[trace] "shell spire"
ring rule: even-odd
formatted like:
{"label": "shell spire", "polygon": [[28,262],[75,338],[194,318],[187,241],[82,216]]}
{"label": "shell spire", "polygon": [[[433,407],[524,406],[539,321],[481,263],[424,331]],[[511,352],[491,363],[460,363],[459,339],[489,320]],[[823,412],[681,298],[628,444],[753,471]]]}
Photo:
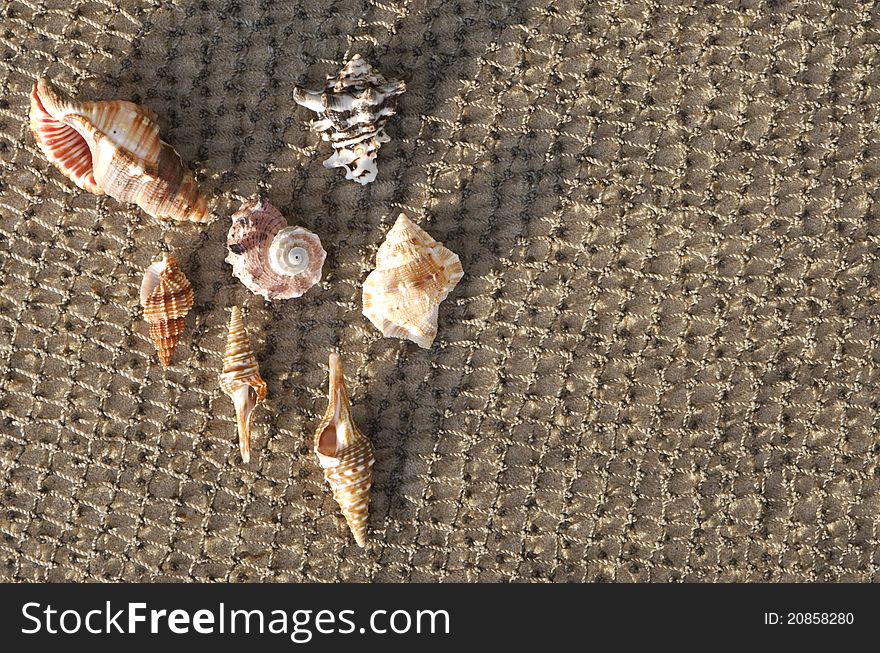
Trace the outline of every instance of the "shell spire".
{"label": "shell spire", "polygon": [[400,215],[377,252],[375,269],[370,273],[363,284],[363,314],[387,337],[409,339],[424,348],[430,348],[436,336],[439,305],[463,277],[463,270],[458,256],[435,240],[426,232],[415,224],[404,213]]}
{"label": "shell spire", "polygon": [[345,386],[342,367],[338,356],[334,352],[329,359],[329,404],[322,421],[315,432],[314,449],[335,498],[358,545],[364,548],[367,537],[368,517],[372,477],[372,468],[375,462],[373,445],[357,428],[351,417],[350,405]]}
{"label": "shell spire", "polygon": [[149,109],[127,101],[74,102],[63,94],[48,79],[42,78],[35,83],[31,94],[30,126],[38,145],[48,160],[80,188],[99,195],[106,194],[122,202],[135,203],[148,214],[158,219],[203,222],[209,218],[206,203],[191,173],[185,169],[177,152],[160,138],[156,114]]}
{"label": "shell spire", "polygon": [[147,268],[140,289],[140,301],[143,308],[144,319],[149,323],[149,332],[162,365],[165,369],[170,365],[173,353],[185,327],[185,317],[192,308],[194,299],[192,286],[173,256],[165,256],[162,260],[154,263]]}
{"label": "shell spire", "polygon": [[227,239],[228,254],[226,260],[233,268],[233,273],[249,290],[270,300],[297,298],[320,281],[326,254],[317,235],[302,227],[290,227],[282,214],[262,196],[253,196],[233,216]]}
{"label": "shell spire", "polygon": [[389,118],[396,113],[397,97],[406,90],[405,82],[398,80],[388,80],[375,70],[360,55],[356,55],[335,75],[328,76],[324,89],[317,91],[310,91],[298,86],[294,87],[293,97],[298,104],[316,113],[319,117],[310,124],[312,130],[321,133],[323,140],[330,141],[335,153],[323,163],[326,168],[345,167],[346,178],[365,184],[374,181],[377,175],[376,157],[381,144],[390,140],[385,131],[385,126]]}
{"label": "shell spire", "polygon": [[260,375],[257,362],[241,317],[240,309],[236,305],[232,309],[229,325],[226,348],[223,360],[223,371],[219,378],[220,388],[232,399],[235,408],[240,450],[243,463],[250,462],[250,435],[252,414],[256,406],[265,400],[267,393],[267,385]]}

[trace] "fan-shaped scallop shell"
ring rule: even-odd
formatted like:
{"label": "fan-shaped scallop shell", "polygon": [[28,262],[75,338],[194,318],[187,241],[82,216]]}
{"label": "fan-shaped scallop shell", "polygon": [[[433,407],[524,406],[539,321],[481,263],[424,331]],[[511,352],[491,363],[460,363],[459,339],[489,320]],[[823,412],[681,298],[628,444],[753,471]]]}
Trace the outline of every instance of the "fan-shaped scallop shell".
{"label": "fan-shaped scallop shell", "polygon": [[38,79],[31,94],[30,124],[36,140],[47,159],[80,188],[99,195],[106,194],[122,202],[133,202],[154,218],[201,222],[208,219],[205,199],[201,195],[191,173],[185,170],[179,156],[170,145],[160,139],[156,114],[147,108],[125,101],[73,102],[46,79]]}
{"label": "fan-shaped scallop shell", "polygon": [[260,375],[257,361],[244,326],[239,308],[235,305],[232,309],[229,325],[226,348],[223,360],[223,371],[219,378],[220,388],[232,399],[235,408],[240,450],[243,463],[250,462],[250,439],[252,414],[256,406],[265,400],[267,393],[267,385]]}
{"label": "fan-shaped scallop shell", "polygon": [[425,348],[430,348],[436,336],[439,306],[463,276],[463,270],[458,256],[438,242],[401,213],[377,253],[375,270],[370,273],[363,284],[363,314],[387,337],[406,338]]}
{"label": "fan-shaped scallop shell", "polygon": [[146,270],[140,289],[140,301],[143,308],[144,319],[149,323],[149,332],[163,367],[167,368],[170,364],[175,348],[185,327],[185,317],[192,308],[194,296],[192,287],[173,256],[165,256],[162,260],[151,264]]}
{"label": "fan-shaped scallop shell", "polygon": [[388,118],[396,113],[397,97],[406,90],[405,82],[397,80],[388,81],[357,54],[336,75],[327,77],[325,88],[320,91],[309,91],[298,86],[294,88],[294,101],[318,114],[318,119],[311,122],[311,129],[322,134],[323,140],[330,141],[335,153],[323,163],[325,167],[345,167],[347,178],[365,184],[372,182],[377,176],[376,158],[381,144],[391,140],[384,131]]}
{"label": "fan-shaped scallop shell", "polygon": [[357,544],[362,547],[366,544],[372,470],[375,461],[373,445],[358,429],[351,418],[350,405],[345,386],[343,370],[338,355],[331,354],[329,360],[329,403],[322,421],[315,432],[314,448],[326,479],[353,535]]}
{"label": "fan-shaped scallop shell", "polygon": [[326,254],[317,235],[302,227],[288,227],[285,218],[263,197],[255,196],[249,200],[233,215],[227,241],[228,253],[226,260],[233,268],[233,273],[249,290],[270,300],[295,298],[300,296],[321,279],[322,269]]}

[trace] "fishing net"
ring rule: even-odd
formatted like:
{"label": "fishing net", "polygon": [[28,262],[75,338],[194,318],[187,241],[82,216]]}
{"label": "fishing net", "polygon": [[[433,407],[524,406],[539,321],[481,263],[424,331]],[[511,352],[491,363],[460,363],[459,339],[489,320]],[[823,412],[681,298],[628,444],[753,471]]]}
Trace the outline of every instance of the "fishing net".
{"label": "fishing net", "polygon": [[[561,2],[481,0],[299,3],[177,0],[9,0],[0,11],[0,579],[17,581],[435,581],[880,580],[878,439],[880,223],[880,12],[874,2]],[[159,224],[135,208],[79,191],[44,160],[28,128],[29,88],[41,73],[81,99],[130,98],[158,112],[164,136],[191,166],[218,217],[207,226]],[[440,308],[440,335],[431,350],[381,336],[361,314],[360,289],[384,235],[402,211],[460,256],[466,276]],[[379,178],[363,187],[320,165],[331,151],[306,125],[313,116],[292,101],[294,84],[316,87],[355,53],[408,84],[379,156]],[[319,234],[328,253],[323,282],[298,300],[268,303],[246,291],[224,262],[228,217],[246,197],[262,191],[290,220]],[[369,549],[355,547],[311,450],[311,435],[326,405],[326,363],[331,350],[343,355],[355,417],[376,448]],[[164,252],[174,252],[195,288],[195,305],[170,370],[158,366],[136,292],[146,265]],[[252,463],[239,463],[232,404],[217,384],[231,305],[241,305],[269,388],[268,402],[256,410]]]}

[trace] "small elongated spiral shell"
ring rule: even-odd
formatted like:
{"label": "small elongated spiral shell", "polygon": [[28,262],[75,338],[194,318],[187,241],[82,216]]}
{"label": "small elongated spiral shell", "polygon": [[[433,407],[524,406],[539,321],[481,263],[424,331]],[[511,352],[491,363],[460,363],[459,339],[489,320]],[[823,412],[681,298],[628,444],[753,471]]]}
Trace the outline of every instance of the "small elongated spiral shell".
{"label": "small elongated spiral shell", "polygon": [[366,544],[372,470],[375,461],[373,445],[358,429],[352,420],[349,401],[346,391],[342,367],[337,354],[331,354],[329,361],[329,404],[322,421],[315,432],[314,448],[326,479],[353,535],[357,544],[362,547]]}
{"label": "small elongated spiral shell", "polygon": [[265,197],[253,196],[233,216],[227,240],[228,254],[226,260],[233,268],[233,273],[249,290],[270,300],[297,298],[320,281],[326,254],[317,235],[302,227],[289,227],[284,217]]}
{"label": "small elongated spiral shell", "polygon": [[241,317],[240,309],[236,305],[232,309],[223,364],[223,371],[219,378],[220,388],[232,399],[235,408],[240,450],[243,463],[250,462],[250,438],[252,414],[256,406],[265,400],[267,393],[267,385],[260,375],[257,362]]}
{"label": "small elongated spiral shell", "polygon": [[140,301],[143,308],[144,319],[149,323],[149,332],[161,363],[165,369],[169,366],[176,346],[185,327],[185,317],[192,308],[194,299],[192,287],[173,256],[165,256],[162,260],[151,264],[146,270],[140,289]]}
{"label": "small elongated spiral shell", "polygon": [[439,305],[463,277],[463,270],[458,256],[438,242],[401,213],[377,253],[375,270],[370,273],[363,284],[363,314],[387,337],[409,339],[424,348],[430,348],[436,336]]}
{"label": "small elongated spiral shell", "polygon": [[160,139],[156,113],[146,108],[126,101],[73,102],[46,79],[41,78],[35,84],[31,93],[30,126],[38,145],[49,161],[80,188],[99,195],[106,194],[122,202],[135,203],[148,214],[159,219],[202,222],[209,218],[205,200],[201,195],[191,173],[184,168],[179,156],[171,146]]}
{"label": "small elongated spiral shell", "polygon": [[309,91],[297,85],[294,89],[294,101],[319,115],[318,119],[311,122],[311,130],[321,133],[323,140],[330,141],[335,153],[323,163],[324,167],[345,167],[346,178],[365,184],[372,182],[377,176],[376,158],[381,144],[391,140],[384,131],[387,120],[396,113],[397,97],[406,90],[405,82],[398,80],[387,80],[357,54],[335,75],[328,76],[325,88],[320,91]]}

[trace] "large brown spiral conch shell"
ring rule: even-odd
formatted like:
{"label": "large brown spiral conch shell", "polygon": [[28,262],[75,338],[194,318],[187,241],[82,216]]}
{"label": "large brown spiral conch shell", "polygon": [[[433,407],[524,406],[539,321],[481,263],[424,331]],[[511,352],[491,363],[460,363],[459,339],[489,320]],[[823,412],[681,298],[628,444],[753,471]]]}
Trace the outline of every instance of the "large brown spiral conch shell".
{"label": "large brown spiral conch shell", "polygon": [[401,213],[377,253],[375,270],[370,273],[363,284],[363,314],[387,337],[409,339],[424,348],[430,348],[436,336],[439,305],[463,277],[463,270],[458,256],[438,242]]}
{"label": "large brown spiral conch shell", "polygon": [[270,300],[299,297],[320,280],[326,254],[317,235],[302,227],[289,227],[280,212],[263,197],[253,196],[233,216],[227,240],[228,254],[226,260],[233,268],[233,273],[249,290]]}
{"label": "large brown spiral conch shell", "polygon": [[176,346],[185,327],[185,317],[192,308],[194,299],[192,286],[173,256],[165,256],[162,260],[152,264],[146,269],[140,289],[140,301],[143,308],[144,319],[149,323],[149,332],[155,346],[160,362],[165,369],[169,366]]}
{"label": "large brown spiral conch shell", "polygon": [[299,86],[295,86],[293,97],[296,102],[316,113],[319,119],[312,121],[310,125],[312,130],[321,133],[323,140],[330,141],[335,153],[322,164],[327,168],[340,167],[346,168],[346,178],[365,184],[372,182],[377,176],[376,158],[381,144],[391,140],[384,131],[388,118],[396,113],[397,97],[406,90],[405,82],[398,80],[387,80],[357,54],[335,75],[328,76],[325,88],[320,91],[309,91]]}
{"label": "large brown spiral conch shell", "polygon": [[267,385],[260,375],[257,362],[241,317],[240,309],[236,306],[232,308],[225,354],[223,360],[223,371],[219,378],[220,388],[232,399],[235,408],[240,450],[243,463],[250,462],[250,435],[252,414],[256,406],[265,400],[267,393]]}
{"label": "large brown spiral conch shell", "polygon": [[363,548],[366,544],[372,470],[375,461],[372,443],[358,430],[351,417],[350,406],[345,387],[342,367],[338,355],[331,354],[329,360],[329,404],[322,421],[315,432],[314,448],[326,479],[353,535],[357,544]]}
{"label": "large brown spiral conch shell", "polygon": [[31,96],[30,125],[39,146],[48,160],[80,188],[98,195],[106,194],[122,202],[133,202],[154,218],[201,222],[208,219],[207,207],[190,172],[185,170],[179,156],[171,146],[160,139],[156,114],[149,109],[126,101],[75,102],[65,96],[46,79],[41,78],[34,85]]}

